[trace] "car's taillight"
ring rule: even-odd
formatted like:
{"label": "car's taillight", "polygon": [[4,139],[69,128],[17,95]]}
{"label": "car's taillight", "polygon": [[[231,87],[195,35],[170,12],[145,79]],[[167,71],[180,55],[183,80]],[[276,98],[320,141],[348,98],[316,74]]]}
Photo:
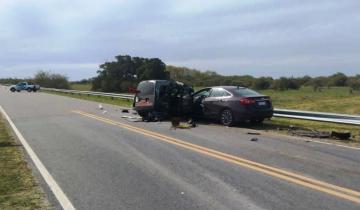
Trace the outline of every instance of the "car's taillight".
{"label": "car's taillight", "polygon": [[255,104],[256,102],[256,100],[254,99],[247,98],[243,98],[241,99],[240,100],[240,104],[245,105]]}

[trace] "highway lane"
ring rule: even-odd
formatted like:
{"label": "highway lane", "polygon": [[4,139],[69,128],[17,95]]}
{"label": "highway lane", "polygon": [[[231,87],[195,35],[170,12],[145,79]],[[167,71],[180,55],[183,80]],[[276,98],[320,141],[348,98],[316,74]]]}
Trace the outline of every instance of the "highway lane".
{"label": "highway lane", "polygon": [[225,128],[220,126],[202,125],[190,130],[170,130],[170,124],[165,122],[156,123],[130,122],[121,118],[124,114],[115,106],[104,106],[109,113],[103,115],[95,103],[41,93],[10,93],[0,89],[0,104],[6,111],[76,208],[81,209],[359,209],[359,204],[316,190],[243,167],[181,147],[160,141],[157,139],[72,112],[78,110],[159,133],[198,145],[292,172],[339,186],[360,191],[360,171],[359,167],[360,151],[333,146],[295,140],[280,136],[258,136],[259,141],[255,142],[250,141],[251,136],[246,134],[246,130],[239,128]]}

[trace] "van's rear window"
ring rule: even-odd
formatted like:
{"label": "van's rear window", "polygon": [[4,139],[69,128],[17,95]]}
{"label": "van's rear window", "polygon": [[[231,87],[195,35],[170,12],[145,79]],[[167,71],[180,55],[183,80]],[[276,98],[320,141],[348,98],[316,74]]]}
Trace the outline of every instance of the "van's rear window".
{"label": "van's rear window", "polygon": [[141,96],[146,95],[152,95],[154,94],[154,90],[155,84],[152,82],[143,82],[139,83],[137,90],[141,91],[137,94]]}

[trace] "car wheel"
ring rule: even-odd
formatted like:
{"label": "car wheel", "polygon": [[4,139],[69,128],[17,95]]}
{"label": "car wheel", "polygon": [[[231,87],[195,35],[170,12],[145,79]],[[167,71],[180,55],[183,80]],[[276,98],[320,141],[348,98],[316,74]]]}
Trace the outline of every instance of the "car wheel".
{"label": "car wheel", "polygon": [[30,88],[27,89],[28,92],[32,92],[32,89]]}
{"label": "car wheel", "polygon": [[234,124],[234,119],[232,111],[230,109],[227,109],[223,110],[220,114],[220,120],[221,124],[225,125],[226,126],[230,126]]}
{"label": "car wheel", "polygon": [[257,125],[258,124],[262,124],[264,120],[264,118],[254,118],[256,119],[252,119],[249,121],[253,124]]}
{"label": "car wheel", "polygon": [[15,88],[11,88],[10,90],[11,92],[15,92],[17,90]]}

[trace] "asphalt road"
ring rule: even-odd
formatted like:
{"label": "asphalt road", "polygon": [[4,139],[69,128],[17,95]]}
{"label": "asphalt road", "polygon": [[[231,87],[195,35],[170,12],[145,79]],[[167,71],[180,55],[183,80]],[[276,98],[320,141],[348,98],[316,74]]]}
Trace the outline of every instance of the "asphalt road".
{"label": "asphalt road", "polygon": [[[0,86],[0,103],[53,177],[77,209],[278,209],[360,209],[360,150],[304,141],[271,134],[264,134],[257,136],[247,134],[248,130],[240,128],[230,128],[214,125],[201,125],[192,129],[171,129],[168,122],[155,123],[135,122],[122,118],[125,114],[117,106],[105,105],[106,114],[97,109],[98,103],[91,102],[43,93],[11,93]],[[311,181],[305,183],[294,181],[287,175],[280,175],[283,171],[318,181],[344,188],[353,192],[349,196],[356,200],[347,199],[344,192],[330,193],[328,188],[321,186],[314,187]],[[50,201],[56,208],[61,208],[39,177]],[[281,172],[264,169],[265,166],[281,170]],[[263,165],[253,165],[254,161]],[[250,141],[254,137],[259,141]]]}

